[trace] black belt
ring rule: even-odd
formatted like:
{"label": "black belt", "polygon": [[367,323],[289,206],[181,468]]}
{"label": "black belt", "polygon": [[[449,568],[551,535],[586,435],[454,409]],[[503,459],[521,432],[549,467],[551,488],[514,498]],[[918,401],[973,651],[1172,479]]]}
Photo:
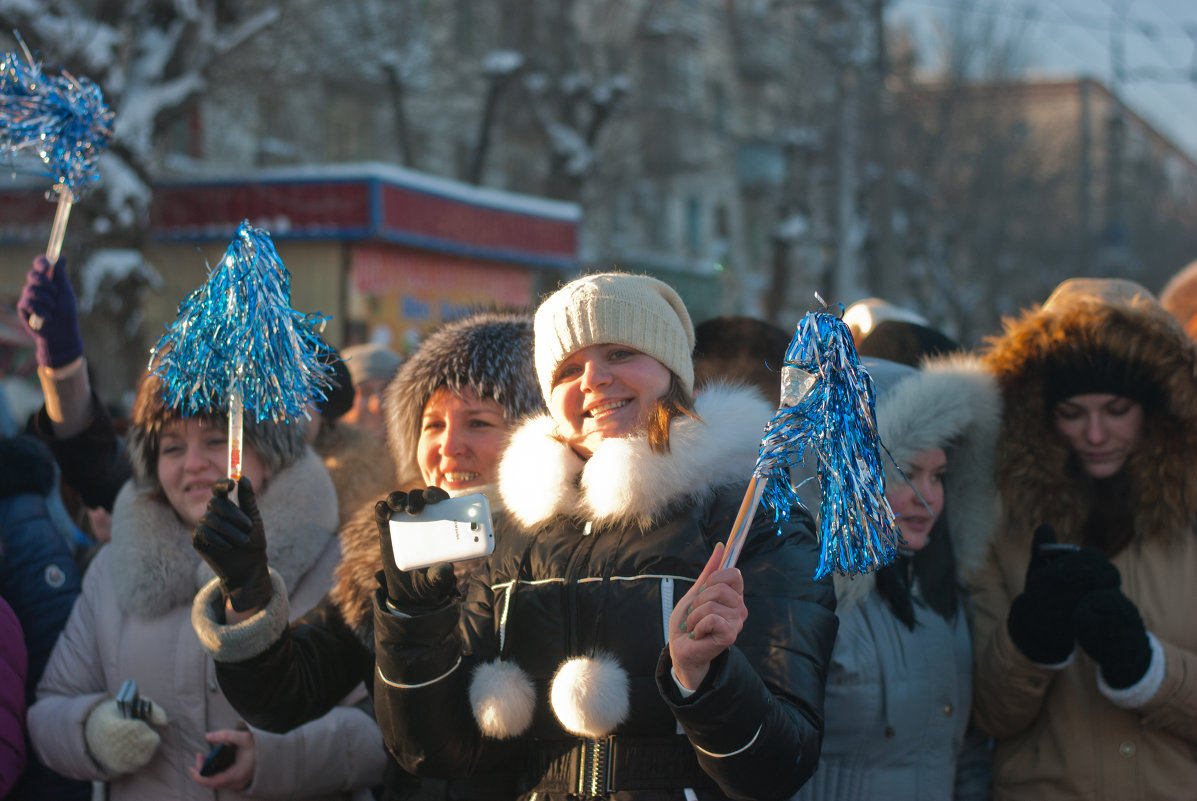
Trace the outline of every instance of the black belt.
{"label": "black belt", "polygon": [[585,797],[601,797],[617,791],[695,788],[714,788],[716,783],[700,768],[694,749],[686,737],[679,735],[657,737],[611,736],[602,739],[548,740],[533,740],[527,766],[521,779],[521,792],[564,793]]}

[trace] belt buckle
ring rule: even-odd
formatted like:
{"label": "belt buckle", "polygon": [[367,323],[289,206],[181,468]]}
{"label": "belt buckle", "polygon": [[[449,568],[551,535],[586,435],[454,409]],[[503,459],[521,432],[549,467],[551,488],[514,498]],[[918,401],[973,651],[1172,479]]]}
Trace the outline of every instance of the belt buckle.
{"label": "belt buckle", "polygon": [[584,740],[579,746],[580,752],[577,794],[586,797],[600,797],[608,795],[610,791],[610,742],[608,738]]}

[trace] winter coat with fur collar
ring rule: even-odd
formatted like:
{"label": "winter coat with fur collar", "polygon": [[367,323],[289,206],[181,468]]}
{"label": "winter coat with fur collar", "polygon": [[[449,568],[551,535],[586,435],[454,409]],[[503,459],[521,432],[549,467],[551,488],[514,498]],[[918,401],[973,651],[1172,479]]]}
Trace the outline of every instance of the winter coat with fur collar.
{"label": "winter coat with fur collar", "polygon": [[[969,605],[965,596],[958,597],[954,616],[948,620],[928,604],[917,578],[909,590],[915,626],[907,627],[876,588],[876,573],[835,579],[839,627],[827,686],[825,731],[819,769],[794,801],[858,801],[883,797],[892,801],[983,801],[991,792],[991,753],[984,737],[968,729],[973,683],[973,655]],[[889,487],[904,480],[894,464],[908,470],[911,459],[921,451],[940,446],[946,454],[944,521],[932,533],[947,532],[957,571],[946,578],[957,583],[980,564],[996,524],[997,502],[992,466],[1000,419],[1000,398],[995,380],[978,361],[959,356],[934,360],[919,370],[886,362],[864,361],[877,387],[876,415]],[[943,579],[949,565],[930,554],[930,564],[944,567],[934,578]],[[906,569],[913,563],[904,557],[889,570]]]}
{"label": "winter coat with fur collar", "polygon": [[[191,547],[190,531],[158,495],[129,484],[121,491],[114,508],[112,541],[99,552],[85,577],[83,589],[39,687],[39,700],[29,711],[29,728],[39,753],[51,767],[71,777],[110,781],[109,799],[211,799],[212,791],[193,782],[185,770],[207,748],[205,732],[236,728],[242,719],[218,690],[213,662],[203,651],[191,623],[192,597],[213,574]],[[244,792],[222,791],[220,798],[349,798],[353,791],[380,783],[386,759],[376,724],[365,711],[346,704],[308,725],[282,736],[254,729],[256,765],[252,782]],[[316,456],[309,450],[299,462],[278,472],[257,499],[266,528],[272,580],[296,612],[312,607],[326,592],[340,551],[333,535],[338,510],[332,482]],[[86,716],[101,699],[115,695],[124,680],[136,679],[141,693],[164,708],[170,722],[159,730],[162,742],[149,765],[133,774],[106,777],[88,754],[83,732]],[[266,609],[256,617],[279,617],[284,625],[291,612],[285,605]]]}
{"label": "winter coat with fur collar", "polygon": [[[547,415],[531,419],[518,429],[501,463],[499,490],[509,521],[497,535],[497,547],[461,602],[430,614],[404,618],[376,605],[376,713],[391,750],[408,770],[436,776],[495,771],[516,777],[524,797],[565,795],[564,787],[540,781],[560,768],[559,756],[586,739],[613,737],[616,754],[629,750],[631,769],[662,775],[643,759],[648,742],[684,746],[699,780],[692,783],[700,798],[785,798],[808,779],[818,760],[826,670],[836,628],[831,581],[813,581],[819,551],[809,515],[798,509],[780,535],[768,515],[758,516],[740,558],[749,616],[735,645],[715,660],[704,686],[683,699],[670,677],[667,645],[669,613],[701,571],[716,543],[728,536],[756,457],[761,430],[774,408],[753,391],[712,387],[697,399],[698,420],[679,418],[672,422],[669,453],[653,455],[643,437],[605,440],[586,463],[553,436],[554,423]],[[687,782],[613,791],[611,798],[681,798]]]}
{"label": "winter coat with fur collar", "polygon": [[[1192,457],[1197,451],[1197,351],[1181,329],[1143,288],[1126,281],[1075,279],[1062,285],[1044,305],[1007,322],[1003,336],[995,340],[985,357],[1004,393],[1005,407],[998,466],[1004,520],[972,585],[976,617],[977,672],[974,713],[979,726],[996,737],[995,798],[999,799],[1192,799],[1197,791],[1197,599],[1197,474]],[[1033,530],[1040,523],[1052,523],[1061,542],[1079,543],[1098,492],[1124,500],[1133,532],[1130,542],[1110,559],[1121,573],[1121,591],[1136,605],[1153,642],[1152,662],[1143,680],[1121,692],[1100,688],[1096,663],[1079,647],[1066,667],[1053,669],[1034,664],[1015,648],[1005,624],[1012,600],[1023,592]],[[1052,364],[1072,361],[1095,348],[1131,368],[1158,390],[1160,406],[1147,412],[1144,437],[1113,485],[1101,489],[1070,461],[1068,444],[1053,428],[1044,392]]]}

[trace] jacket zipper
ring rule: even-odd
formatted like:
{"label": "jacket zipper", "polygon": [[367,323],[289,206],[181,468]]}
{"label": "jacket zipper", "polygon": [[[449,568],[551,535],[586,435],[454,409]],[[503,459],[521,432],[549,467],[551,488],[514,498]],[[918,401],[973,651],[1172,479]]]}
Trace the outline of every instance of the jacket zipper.
{"label": "jacket zipper", "polygon": [[577,540],[577,544],[567,564],[565,575],[565,595],[564,622],[567,658],[580,655],[578,636],[578,626],[574,625],[577,614],[577,575],[585,554],[593,548],[591,521],[586,521]]}

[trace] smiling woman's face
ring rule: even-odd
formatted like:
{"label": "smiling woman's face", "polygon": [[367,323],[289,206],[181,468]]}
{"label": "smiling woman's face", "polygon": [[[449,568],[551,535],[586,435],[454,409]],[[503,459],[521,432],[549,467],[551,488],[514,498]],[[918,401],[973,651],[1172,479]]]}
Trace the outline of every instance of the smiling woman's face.
{"label": "smiling woman's face", "polygon": [[933,448],[917,452],[903,468],[909,483],[898,478],[891,482],[886,494],[903,539],[910,550],[918,551],[927,545],[931,530],[944,509],[944,477],[947,465],[945,451],[941,448]]}
{"label": "smiling woman's face", "polygon": [[[157,466],[158,480],[169,503],[181,520],[189,527],[194,527],[204,513],[212,496],[211,488],[215,481],[225,476],[228,446],[227,428],[194,418],[184,418],[175,420],[163,426],[159,440]],[[252,449],[246,446],[243,450],[242,471],[250,480],[256,492],[260,494],[270,473]]]}
{"label": "smiling woman's face", "polygon": [[456,495],[496,483],[498,463],[506,442],[509,426],[503,407],[493,399],[481,399],[472,389],[463,388],[460,394],[442,387],[436,391],[425,404],[417,447],[417,460],[424,482]]}
{"label": "smiling woman's face", "polygon": [[643,427],[655,402],[669,391],[672,373],[661,362],[631,347],[617,344],[601,344],[580,349],[561,362],[553,376],[549,407],[559,432],[579,455],[588,458],[603,439],[630,435]]}

